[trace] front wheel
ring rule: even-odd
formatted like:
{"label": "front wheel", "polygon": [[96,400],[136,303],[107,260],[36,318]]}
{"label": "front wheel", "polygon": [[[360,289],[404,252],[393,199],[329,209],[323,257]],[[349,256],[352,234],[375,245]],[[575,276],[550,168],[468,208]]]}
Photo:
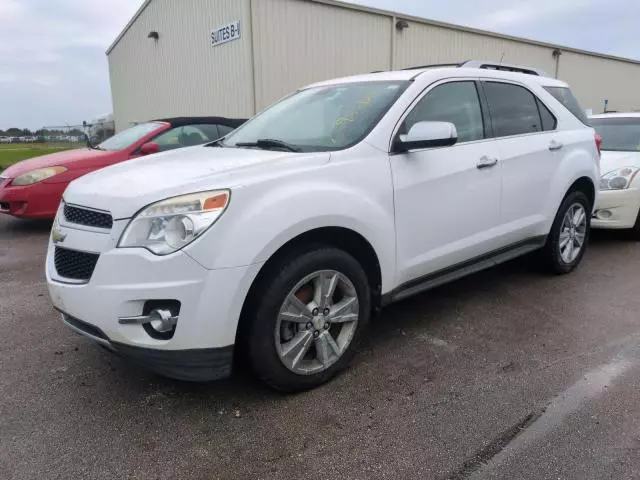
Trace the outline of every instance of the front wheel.
{"label": "front wheel", "polygon": [[248,352],[252,368],[263,381],[277,390],[291,392],[309,389],[326,382],[346,366],[350,361],[361,333],[368,321],[370,310],[370,288],[366,274],[358,262],[344,251],[329,247],[315,249],[285,260],[270,270],[276,276],[266,279],[256,292],[255,309],[251,313],[250,324],[247,334]]}
{"label": "front wheel", "polygon": [[573,191],[568,194],[563,201],[558,211],[545,245],[542,251],[543,260],[550,271],[559,274],[569,273],[579,264],[586,250],[590,232],[590,219],[591,205],[586,195],[580,191]]}

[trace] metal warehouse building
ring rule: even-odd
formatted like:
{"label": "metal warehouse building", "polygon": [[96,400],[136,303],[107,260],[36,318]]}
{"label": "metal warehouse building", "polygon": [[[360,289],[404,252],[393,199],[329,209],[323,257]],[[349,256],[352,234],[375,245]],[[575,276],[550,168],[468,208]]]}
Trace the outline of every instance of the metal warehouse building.
{"label": "metal warehouse building", "polygon": [[120,130],[131,123],[161,117],[188,115],[250,116],[295,89],[316,81],[352,74],[427,64],[448,63],[472,59],[498,61],[532,66],[568,82],[584,108],[599,112],[604,109],[621,111],[640,110],[640,61],[631,60],[488,32],[330,0],[146,0],[141,7],[107,51],[116,128]]}

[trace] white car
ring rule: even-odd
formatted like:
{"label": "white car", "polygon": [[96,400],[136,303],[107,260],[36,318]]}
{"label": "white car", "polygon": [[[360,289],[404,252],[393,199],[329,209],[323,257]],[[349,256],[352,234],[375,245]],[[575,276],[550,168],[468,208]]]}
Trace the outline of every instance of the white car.
{"label": "white car", "polygon": [[456,66],[382,72],[322,82],[298,90],[217,142],[120,164],[87,175],[69,184],[52,230],[45,270],[52,302],[70,328],[159,373],[180,379],[209,380],[229,375],[235,351],[247,359],[259,377],[274,388],[289,392],[307,389],[327,381],[348,363],[372,312],[386,304],[537,249],[553,272],[566,273],[575,268],[585,252],[599,176],[596,137],[566,84],[529,69],[475,62]]}
{"label": "white car", "polygon": [[635,237],[640,239],[640,178],[637,174],[640,170],[640,113],[613,113],[590,116],[590,123],[602,137],[601,178],[599,186],[600,190],[592,224],[594,228],[611,229],[630,229]]}

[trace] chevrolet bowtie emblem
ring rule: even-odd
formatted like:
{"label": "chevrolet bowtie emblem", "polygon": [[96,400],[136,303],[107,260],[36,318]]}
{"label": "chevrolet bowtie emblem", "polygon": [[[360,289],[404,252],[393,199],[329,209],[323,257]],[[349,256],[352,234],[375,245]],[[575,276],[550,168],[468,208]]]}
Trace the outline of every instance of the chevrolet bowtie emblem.
{"label": "chevrolet bowtie emblem", "polygon": [[65,239],[67,235],[66,234],[61,232],[57,227],[54,227],[51,232],[51,236],[53,243],[57,244],[58,243],[62,243]]}

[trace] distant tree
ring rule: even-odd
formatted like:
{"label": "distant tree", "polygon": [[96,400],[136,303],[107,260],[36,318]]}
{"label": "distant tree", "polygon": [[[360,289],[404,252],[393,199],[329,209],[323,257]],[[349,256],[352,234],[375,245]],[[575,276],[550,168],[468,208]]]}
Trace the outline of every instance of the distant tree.
{"label": "distant tree", "polygon": [[21,135],[26,136],[32,136],[32,132],[28,129],[23,129]]}
{"label": "distant tree", "polygon": [[15,127],[10,127],[12,128],[7,129],[5,133],[9,136],[19,136],[23,135],[23,130]]}
{"label": "distant tree", "polygon": [[84,132],[77,128],[73,128],[67,133],[70,135],[76,136],[80,136],[84,135]]}

